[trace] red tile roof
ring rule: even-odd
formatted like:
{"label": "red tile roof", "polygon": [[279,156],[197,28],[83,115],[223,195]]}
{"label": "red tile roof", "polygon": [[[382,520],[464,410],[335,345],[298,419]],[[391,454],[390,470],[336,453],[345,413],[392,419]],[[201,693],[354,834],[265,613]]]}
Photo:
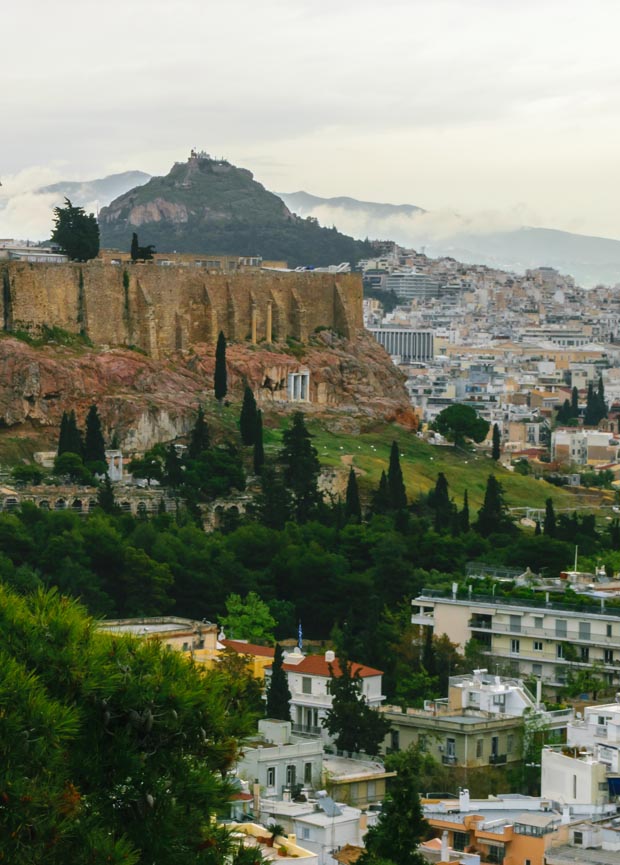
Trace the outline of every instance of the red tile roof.
{"label": "red tile roof", "polygon": [[[305,674],[331,678],[330,667],[331,666],[335,675],[340,677],[341,673],[340,665],[338,659],[331,663],[327,662],[323,655],[309,655],[304,658],[304,660],[296,664],[283,663],[283,669],[292,672],[297,671]],[[351,663],[351,669],[353,675],[359,674],[360,677],[381,676],[384,672],[361,664]]]}
{"label": "red tile roof", "polygon": [[274,656],[274,647],[263,646],[242,641],[225,639],[221,641],[226,648],[238,653],[243,654],[273,658]]}

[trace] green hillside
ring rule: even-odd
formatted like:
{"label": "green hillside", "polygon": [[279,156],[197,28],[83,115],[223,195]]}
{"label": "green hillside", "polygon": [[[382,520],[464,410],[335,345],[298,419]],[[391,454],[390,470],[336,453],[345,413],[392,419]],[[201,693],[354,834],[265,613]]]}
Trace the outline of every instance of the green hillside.
{"label": "green hillside", "polygon": [[303,219],[291,213],[281,199],[257,182],[250,171],[204,155],[194,155],[185,163],[176,163],[167,176],[157,177],[117,198],[99,213],[102,246],[129,250],[133,231],[138,231],[141,245],[153,244],[161,252],[178,252],[259,255],[266,259],[286,260],[291,266],[306,265],[320,266],[348,261],[352,263],[371,254],[370,245],[342,234],[334,228],[323,228],[312,218]]}

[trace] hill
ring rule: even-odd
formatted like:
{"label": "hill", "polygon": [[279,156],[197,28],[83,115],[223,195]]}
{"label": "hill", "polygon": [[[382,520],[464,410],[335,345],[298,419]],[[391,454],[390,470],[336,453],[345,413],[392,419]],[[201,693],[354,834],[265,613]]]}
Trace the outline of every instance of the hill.
{"label": "hill", "polygon": [[303,219],[293,214],[279,197],[265,189],[248,170],[237,167],[224,160],[215,160],[205,154],[192,154],[186,163],[175,163],[168,175],[155,178],[123,194],[101,210],[99,218],[103,246],[129,250],[132,232],[138,231],[141,245],[152,244],[161,251],[258,255],[271,260],[286,260],[291,266],[308,265],[319,266],[347,261],[354,262],[370,254],[370,246],[332,229],[322,228],[313,217]]}
{"label": "hill", "polygon": [[63,181],[38,189],[37,192],[41,194],[57,194],[60,203],[64,197],[68,197],[74,205],[86,207],[95,203],[106,204],[129,189],[142,185],[150,179],[150,175],[140,171],[128,171],[92,180],[82,181]]}
{"label": "hill", "polygon": [[333,224],[357,237],[387,237],[406,247],[424,248],[429,256],[450,256],[466,263],[479,264],[520,272],[543,265],[555,267],[561,272],[571,274],[582,286],[589,287],[599,283],[614,284],[620,281],[620,240],[579,234],[547,228],[520,226],[502,228],[488,220],[482,225],[474,225],[474,221],[455,213],[435,213],[410,204],[397,205],[365,201],[344,197],[322,198],[299,191],[292,193],[281,193],[281,198],[290,209],[304,217],[315,217],[325,224]]}

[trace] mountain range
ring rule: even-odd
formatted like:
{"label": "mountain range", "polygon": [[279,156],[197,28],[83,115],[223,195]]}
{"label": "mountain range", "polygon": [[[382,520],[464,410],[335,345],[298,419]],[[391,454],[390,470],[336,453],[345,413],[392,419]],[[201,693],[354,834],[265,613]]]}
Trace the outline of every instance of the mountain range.
{"label": "mountain range", "polygon": [[[191,169],[188,163],[177,163],[168,176],[152,178],[142,171],[131,171],[84,182],[63,182],[38,189],[47,203],[51,194],[57,194],[59,204],[66,195],[76,204],[93,208],[95,202],[102,206],[102,233],[104,243],[127,247],[132,230],[139,230],[142,243],[152,242],[161,250],[260,252],[266,258],[286,258],[292,263],[335,263],[364,254],[352,238],[389,238],[404,246],[417,248],[432,256],[450,256],[467,263],[479,263],[520,272],[543,264],[573,275],[577,282],[587,287],[599,283],[614,285],[620,281],[620,241],[540,227],[494,225],[490,218],[483,225],[458,214],[433,212],[412,204],[393,204],[363,201],[348,197],[324,198],[302,192],[272,194],[254,180],[250,172],[230,166],[218,176],[213,159],[209,172]],[[350,236],[342,243],[331,229],[320,230],[308,217],[324,225],[333,225]],[[161,200],[171,205],[167,218],[161,208]],[[244,245],[233,250],[231,241]],[[132,211],[134,222],[127,218]]]}

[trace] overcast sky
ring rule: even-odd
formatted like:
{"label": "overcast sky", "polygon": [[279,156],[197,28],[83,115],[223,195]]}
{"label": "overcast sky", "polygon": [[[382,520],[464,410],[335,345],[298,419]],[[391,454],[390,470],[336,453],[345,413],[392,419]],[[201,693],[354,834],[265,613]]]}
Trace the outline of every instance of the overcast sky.
{"label": "overcast sky", "polygon": [[620,3],[616,0],[266,0],[53,0],[22,0],[3,7],[0,23],[0,180],[14,189],[42,179],[85,179],[132,168],[163,174],[195,146],[249,168],[269,189],[288,192],[302,189],[323,196],[339,195],[472,213],[485,212],[522,222],[620,238],[617,186],[620,155]]}

